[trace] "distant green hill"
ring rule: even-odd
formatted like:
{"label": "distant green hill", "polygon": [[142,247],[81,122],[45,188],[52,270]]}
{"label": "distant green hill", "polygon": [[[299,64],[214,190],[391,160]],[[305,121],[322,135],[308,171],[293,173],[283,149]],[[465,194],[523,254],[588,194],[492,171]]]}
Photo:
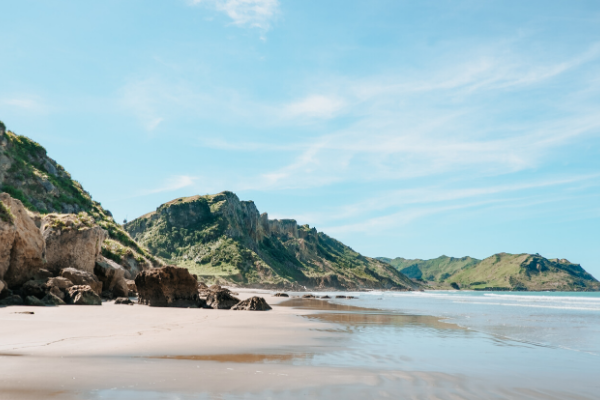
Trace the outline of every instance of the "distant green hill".
{"label": "distant green hill", "polygon": [[10,194],[14,198],[20,200],[26,208],[33,212],[42,214],[55,213],[76,214],[84,211],[91,216],[97,224],[108,232],[109,237],[102,246],[103,255],[125,265],[133,265],[142,264],[148,267],[161,264],[159,260],[154,257],[136,243],[112,217],[111,213],[103,208],[100,203],[94,201],[89,193],[60,165],[46,154],[46,150],[39,144],[27,137],[19,135],[7,130],[4,124],[0,121],[0,191]]}
{"label": "distant green hill", "polygon": [[448,288],[454,283],[463,289],[492,290],[571,291],[593,291],[600,290],[600,283],[578,264],[574,264],[564,259],[547,259],[537,254],[516,254],[500,253],[482,260],[478,260],[470,257],[454,258],[444,256],[430,260],[415,260],[378,258],[389,263],[408,276],[414,279],[427,281],[431,288]]}
{"label": "distant green hill", "polygon": [[125,228],[131,236],[155,255],[170,263],[185,267],[205,281],[220,280],[255,287],[291,287],[298,285],[314,288],[358,289],[363,288],[383,288],[412,289],[420,286],[386,263],[361,255],[342,243],[307,225],[298,226],[295,220],[269,220],[266,213],[261,215],[252,201],[241,201],[233,192],[223,192],[215,195],[195,196],[177,199],[162,205],[156,210],[126,224]]}

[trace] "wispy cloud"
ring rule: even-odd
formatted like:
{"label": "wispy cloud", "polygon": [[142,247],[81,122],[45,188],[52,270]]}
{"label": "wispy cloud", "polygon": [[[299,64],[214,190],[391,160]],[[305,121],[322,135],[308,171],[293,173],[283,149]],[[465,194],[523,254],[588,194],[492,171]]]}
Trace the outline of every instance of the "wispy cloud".
{"label": "wispy cloud", "polygon": [[198,177],[189,176],[185,175],[179,176],[174,176],[170,178],[160,186],[156,188],[144,191],[139,195],[141,196],[160,193],[166,192],[170,192],[189,187],[193,186],[197,181]]}
{"label": "wispy cloud", "polygon": [[343,100],[334,96],[312,95],[300,100],[289,104],[284,107],[284,115],[293,118],[297,117],[320,118],[333,118],[342,110],[345,104]]}
{"label": "wispy cloud", "polygon": [[16,109],[29,112],[44,113],[48,111],[49,109],[48,105],[38,96],[26,95],[16,95],[12,96],[0,97],[0,107],[8,109]]}
{"label": "wispy cloud", "polygon": [[218,11],[225,13],[232,20],[234,25],[260,29],[264,31],[270,29],[272,21],[279,11],[279,0],[192,0],[191,4],[207,4],[213,7]]}

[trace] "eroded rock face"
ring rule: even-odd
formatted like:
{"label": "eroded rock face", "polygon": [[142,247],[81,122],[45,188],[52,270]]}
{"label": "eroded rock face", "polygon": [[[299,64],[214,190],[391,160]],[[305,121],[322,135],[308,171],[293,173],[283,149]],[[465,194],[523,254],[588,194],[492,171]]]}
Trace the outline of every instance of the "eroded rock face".
{"label": "eroded rock face", "polygon": [[28,212],[20,201],[12,198],[6,193],[0,193],[1,206],[11,211],[6,218],[0,218],[0,279],[4,280],[9,287],[13,287],[21,285],[33,277],[38,270],[44,265],[44,259],[46,248],[44,240],[39,230]]}
{"label": "eroded rock face", "polygon": [[134,280],[126,280],[126,282],[128,289],[128,296],[137,296],[137,288]]}
{"label": "eroded rock face", "polygon": [[68,303],[76,305],[101,305],[102,303],[100,298],[92,289],[89,285],[76,285],[68,289]]}
{"label": "eroded rock face", "polygon": [[224,290],[214,291],[208,294],[206,302],[208,307],[215,309],[230,309],[234,306],[240,302],[240,300],[230,294],[228,290]]}
{"label": "eroded rock face", "polygon": [[0,280],[0,294],[7,286],[4,281]]}
{"label": "eroded rock face", "polygon": [[268,305],[266,301],[263,297],[254,296],[252,297],[240,302],[231,308],[233,310],[239,310],[260,311],[265,311],[273,309]]}
{"label": "eroded rock face", "polygon": [[102,282],[102,292],[110,292],[113,297],[127,297],[129,293],[129,289],[125,279],[125,271],[122,266],[104,257],[100,256],[95,261],[94,273],[98,279]]}
{"label": "eroded rock face", "polygon": [[191,275],[187,269],[173,266],[167,266],[143,271],[135,278],[135,284],[137,288],[140,303],[159,307],[197,307],[202,306],[204,302],[199,297],[197,286],[197,282]]}
{"label": "eroded rock face", "polygon": [[61,276],[69,280],[75,285],[89,285],[95,293],[99,295],[102,291],[103,284],[94,274],[84,271],[78,270],[74,268],[66,268],[61,271]]}
{"label": "eroded rock face", "polygon": [[83,214],[77,215],[48,214],[42,219],[41,228],[43,237],[46,242],[46,252],[47,268],[55,273],[65,268],[73,268],[91,273],[93,273],[96,259],[100,254],[102,244],[107,237],[107,233],[102,228],[95,226],[91,218]]}

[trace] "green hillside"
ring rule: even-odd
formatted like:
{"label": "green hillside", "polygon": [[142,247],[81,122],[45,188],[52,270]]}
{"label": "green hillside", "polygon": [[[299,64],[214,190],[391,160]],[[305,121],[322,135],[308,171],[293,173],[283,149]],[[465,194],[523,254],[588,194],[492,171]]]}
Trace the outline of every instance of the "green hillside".
{"label": "green hillside", "polygon": [[469,257],[456,258],[452,257],[442,256],[435,259],[426,260],[416,259],[406,259],[399,257],[394,259],[378,258],[383,261],[387,262],[404,274],[413,279],[428,281],[443,282],[449,277],[462,269],[468,268],[480,262],[480,260]]}
{"label": "green hillside", "polygon": [[517,254],[499,253],[483,260],[479,260],[468,257],[458,258],[452,258],[444,256],[431,260],[408,260],[401,258],[391,259],[381,258],[411,278],[426,281],[430,288],[447,289],[454,283],[463,289],[486,290],[575,291],[593,291],[600,290],[600,283],[578,264],[574,264],[564,259],[547,259],[537,254]]}
{"label": "green hillside", "polygon": [[93,200],[90,194],[60,165],[47,155],[46,151],[41,145],[30,139],[7,130],[4,124],[0,121],[0,191],[8,193],[14,198],[20,200],[26,208],[33,212],[41,214],[56,213],[78,213],[85,212],[93,218],[96,224],[100,226],[108,232],[109,238],[103,243],[102,254],[120,263],[155,265],[159,265],[161,261],[154,257],[134,241],[121,226],[114,221],[110,212],[104,209],[101,204]]}
{"label": "green hillside", "polygon": [[261,215],[252,201],[241,201],[233,192],[223,192],[215,195],[197,196],[177,199],[162,205],[156,210],[126,224],[125,228],[134,239],[167,262],[186,267],[193,273],[208,281],[221,280],[249,286],[274,287],[290,287],[296,284],[312,288],[344,288],[348,289],[371,288],[385,288],[410,289],[419,286],[384,262],[363,256],[336,240],[306,225],[298,226],[295,220],[269,220],[266,213]]}

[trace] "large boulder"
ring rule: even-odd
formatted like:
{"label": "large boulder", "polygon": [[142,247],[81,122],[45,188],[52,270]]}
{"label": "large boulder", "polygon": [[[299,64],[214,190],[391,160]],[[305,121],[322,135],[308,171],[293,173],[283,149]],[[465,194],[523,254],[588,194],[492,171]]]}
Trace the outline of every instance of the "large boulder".
{"label": "large boulder", "polygon": [[166,266],[164,267],[142,271],[135,279],[135,283],[138,291],[139,303],[152,306],[165,307],[197,307],[202,306],[204,302],[199,297],[197,286],[197,281],[191,275],[187,269],[174,266]]}
{"label": "large boulder", "polygon": [[57,287],[59,289],[64,290],[69,288],[75,284],[72,281],[67,278],[63,277],[52,277],[47,280],[46,284],[49,288],[53,287]]}
{"label": "large boulder", "polygon": [[102,303],[101,299],[92,289],[89,285],[76,285],[68,289],[68,303],[76,305],[101,305]]}
{"label": "large boulder", "polygon": [[120,305],[132,305],[134,304],[129,298],[125,297],[120,297],[115,300],[115,304]]}
{"label": "large boulder", "polygon": [[45,281],[35,280],[30,280],[25,283],[21,288],[21,292],[22,296],[26,298],[31,296],[36,298],[41,299],[45,296],[49,289]]}
{"label": "large boulder", "polygon": [[92,273],[75,269],[76,268],[66,268],[61,271],[61,276],[69,280],[75,285],[89,285],[95,293],[99,295],[102,291],[103,285],[101,281]]}
{"label": "large boulder", "polygon": [[1,300],[0,301],[0,306],[22,305],[23,305],[23,300],[21,296],[17,295],[11,295]]}
{"label": "large boulder", "polygon": [[79,214],[48,214],[42,219],[41,226],[42,235],[46,243],[46,256],[47,264],[46,268],[55,273],[65,268],[73,268],[91,273],[93,273],[96,259],[100,253],[102,244],[107,237],[107,232],[94,224],[93,219],[83,212]]}
{"label": "large boulder", "polygon": [[125,269],[120,265],[100,255],[95,262],[94,273],[102,283],[102,292],[107,292],[111,293],[112,297],[127,297],[129,293],[129,289],[125,277]]}
{"label": "large boulder", "polygon": [[63,301],[63,299],[49,292],[46,296],[42,299],[41,300],[44,305],[51,306],[56,306],[63,305],[67,304]]}
{"label": "large boulder", "polygon": [[28,296],[26,297],[25,298],[25,304],[31,306],[45,306],[44,302],[42,302],[42,300],[34,296]]}
{"label": "large boulder", "polygon": [[239,299],[231,295],[227,288],[222,290],[214,291],[208,294],[206,302],[208,307],[215,309],[230,309],[241,301]]}
{"label": "large boulder", "polygon": [[38,270],[43,266],[46,247],[43,237],[30,214],[19,200],[14,199],[6,193],[0,193],[0,278],[10,287],[20,286],[35,275]]}
{"label": "large boulder", "polygon": [[252,297],[240,302],[231,308],[233,310],[239,310],[260,311],[266,311],[272,309],[267,303],[263,297],[254,296]]}

